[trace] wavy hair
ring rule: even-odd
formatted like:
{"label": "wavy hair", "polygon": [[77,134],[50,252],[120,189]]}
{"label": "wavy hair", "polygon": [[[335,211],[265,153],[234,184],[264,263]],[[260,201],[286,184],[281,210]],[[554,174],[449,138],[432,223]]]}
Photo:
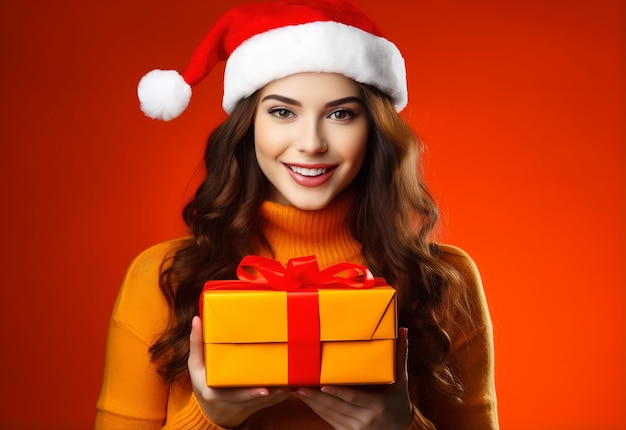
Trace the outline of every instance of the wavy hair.
{"label": "wavy hair", "polygon": [[[362,246],[363,255],[368,266],[375,275],[384,277],[398,292],[400,325],[408,327],[410,339],[409,371],[418,376],[420,391],[427,393],[435,391],[454,401],[462,402],[462,387],[445,363],[451,346],[449,332],[457,312],[467,313],[462,304],[463,281],[458,271],[441,259],[439,248],[429,239],[438,218],[436,204],[421,178],[418,161],[421,150],[421,143],[396,111],[390,98],[375,88],[361,84],[371,123],[367,152],[364,163],[353,184],[357,195],[348,217],[353,236]],[[254,150],[254,114],[258,99],[258,92],[239,103],[231,115],[210,135],[204,157],[206,176],[193,198],[184,208],[183,217],[193,235],[163,263],[160,280],[161,288],[171,310],[169,323],[166,330],[150,349],[153,361],[159,365],[159,371],[165,383],[169,384],[188,376],[187,362],[192,317],[197,314],[198,297],[205,281],[209,279],[233,279],[240,259],[263,248],[273,252],[260,227],[259,209],[268,192],[267,182],[256,161]]]}

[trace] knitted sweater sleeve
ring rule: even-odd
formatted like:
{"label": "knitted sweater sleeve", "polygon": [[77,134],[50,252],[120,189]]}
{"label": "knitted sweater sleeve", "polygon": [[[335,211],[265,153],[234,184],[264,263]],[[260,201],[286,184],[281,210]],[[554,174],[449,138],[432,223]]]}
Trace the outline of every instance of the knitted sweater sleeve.
{"label": "knitted sweater sleeve", "polygon": [[[494,353],[492,325],[480,275],[474,261],[463,251],[455,247],[442,245],[443,259],[456,268],[464,279],[470,313],[467,317],[458,317],[462,327],[456,332],[451,334],[451,348],[448,358],[448,365],[464,386],[464,403],[456,404],[435,396],[428,401],[430,408],[421,412],[434,424],[433,428],[440,430],[461,428],[494,430],[499,428],[494,377]],[[414,429],[432,427],[410,427]]]}
{"label": "knitted sweater sleeve", "polygon": [[188,390],[179,390],[178,394],[171,396],[173,388],[163,383],[151,358],[149,348],[166,326],[168,315],[168,307],[159,288],[159,272],[162,261],[176,243],[167,242],[155,246],[141,253],[129,267],[116,301],[110,321],[105,358],[105,366],[101,392],[98,400],[95,426],[96,430],[114,429],[118,430],[189,429],[218,430],[222,428],[208,421],[202,412],[193,394]]}

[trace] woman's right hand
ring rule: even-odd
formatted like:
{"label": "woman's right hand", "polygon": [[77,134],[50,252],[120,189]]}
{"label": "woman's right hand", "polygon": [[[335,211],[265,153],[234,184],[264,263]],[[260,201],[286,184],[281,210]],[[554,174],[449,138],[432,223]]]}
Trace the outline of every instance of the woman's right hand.
{"label": "woman's right hand", "polygon": [[288,397],[289,392],[283,389],[251,388],[215,388],[207,387],[206,381],[201,321],[197,316],[193,318],[190,339],[190,352],[188,362],[188,366],[194,393],[205,415],[214,423],[222,427],[229,428],[237,427],[242,423],[252,414],[264,408],[280,403]]}

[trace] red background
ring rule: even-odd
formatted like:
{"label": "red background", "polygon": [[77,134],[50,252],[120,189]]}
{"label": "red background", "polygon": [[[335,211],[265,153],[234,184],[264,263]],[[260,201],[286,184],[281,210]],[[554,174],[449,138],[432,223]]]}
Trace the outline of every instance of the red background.
{"label": "red background", "polygon": [[[496,372],[502,428],[509,429],[616,429],[625,427],[624,214],[625,179],[624,128],[624,1],[603,0],[387,0],[361,0],[362,5],[406,55],[411,101],[404,114],[428,145],[425,161],[427,176],[443,211],[441,240],[459,245],[472,254],[482,270],[495,328],[497,365]],[[166,124],[148,120],[138,110],[134,87],[142,74],[154,67],[183,69],[192,51],[216,17],[238,2],[84,0],[1,2],[0,9],[1,152],[3,280],[0,314],[2,389],[0,428],[91,428],[100,382],[108,317],[125,269],[136,254],[153,243],[183,234],[179,213],[197,178],[196,171],[207,134],[225,115],[220,111],[221,68],[196,88],[189,110],[178,120]]]}

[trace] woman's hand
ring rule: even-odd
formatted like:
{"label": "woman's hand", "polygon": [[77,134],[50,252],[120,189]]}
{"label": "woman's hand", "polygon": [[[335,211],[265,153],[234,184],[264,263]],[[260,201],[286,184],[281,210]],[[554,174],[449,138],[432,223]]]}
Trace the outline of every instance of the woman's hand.
{"label": "woman's hand", "polygon": [[406,430],[411,422],[413,413],[408,391],[407,358],[408,345],[406,328],[400,328],[396,354],[397,381],[393,384],[376,391],[370,391],[353,387],[337,386],[322,386],[320,390],[309,388],[302,388],[297,390],[297,396],[336,430]]}
{"label": "woman's hand", "polygon": [[283,389],[251,388],[211,388],[206,386],[206,381],[202,335],[201,321],[199,317],[194,317],[190,337],[190,352],[188,362],[188,366],[194,393],[205,415],[214,423],[222,427],[236,427],[242,423],[252,414],[262,409],[281,402],[288,397],[289,393]]}

